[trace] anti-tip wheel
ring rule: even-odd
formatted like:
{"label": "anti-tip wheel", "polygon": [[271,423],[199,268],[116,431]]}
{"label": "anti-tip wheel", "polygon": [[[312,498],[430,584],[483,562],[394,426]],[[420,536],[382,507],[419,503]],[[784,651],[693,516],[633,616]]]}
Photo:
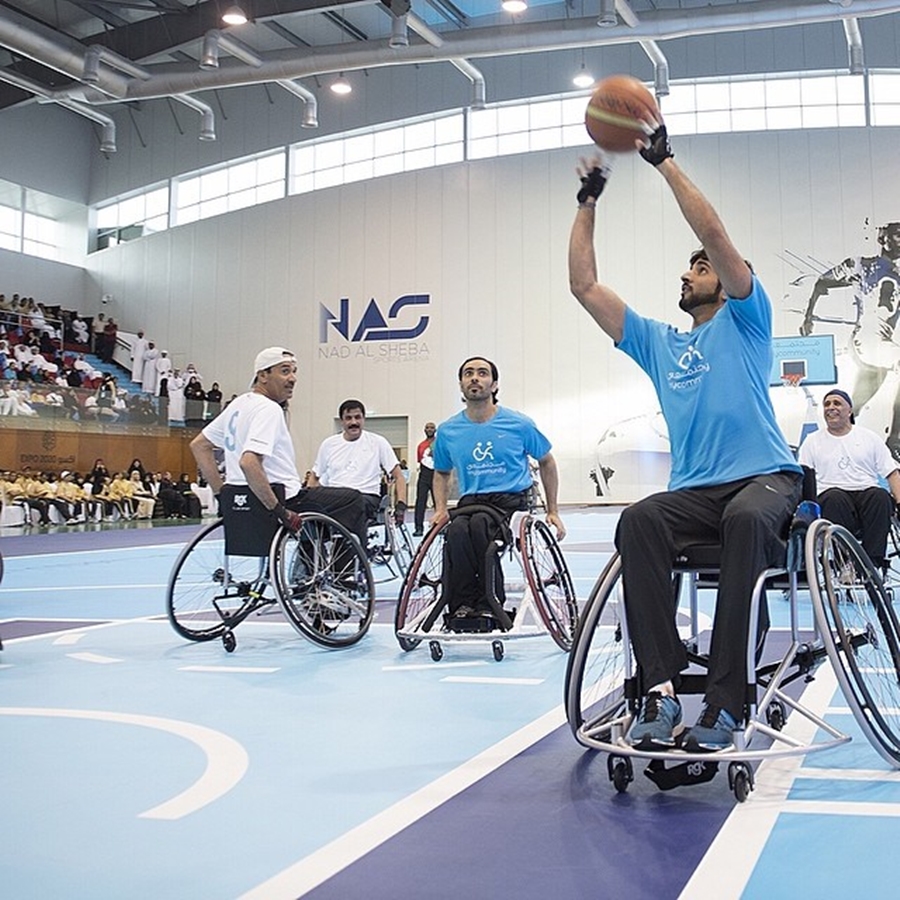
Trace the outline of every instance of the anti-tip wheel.
{"label": "anti-tip wheel", "polygon": [[498,662],[502,660],[504,656],[504,646],[502,642],[498,640],[492,641],[492,650],[494,658]]}
{"label": "anti-tip wheel", "polygon": [[436,662],[441,660],[443,656],[443,651],[439,641],[429,641],[429,648],[432,660]]}

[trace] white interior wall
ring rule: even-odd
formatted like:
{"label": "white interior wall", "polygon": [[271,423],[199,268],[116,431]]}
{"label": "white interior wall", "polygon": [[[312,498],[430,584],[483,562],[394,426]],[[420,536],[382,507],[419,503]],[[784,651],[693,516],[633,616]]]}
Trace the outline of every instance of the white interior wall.
{"label": "white interior wall", "polygon": [[[307,466],[345,396],[360,396],[374,415],[409,415],[412,446],[424,421],[444,419],[460,408],[454,373],[463,358],[473,353],[490,355],[500,366],[502,402],[531,414],[552,440],[561,471],[561,497],[567,503],[595,499],[590,473],[597,440],[609,425],[655,407],[647,380],[588,319],[568,293],[565,248],[574,210],[576,151],[556,151],[483,161],[379,179],[295,197],[183,227],[95,254],[88,260],[96,294],[112,293],[122,305],[119,316],[128,328],[143,327],[167,348],[178,366],[193,360],[208,381],[219,380],[226,394],[245,389],[253,356],[262,345],[279,344],[292,348],[300,358],[301,386],[293,403],[292,424],[301,469]],[[719,209],[737,245],[751,259],[774,300],[776,333],[796,333],[800,316],[785,312],[790,283],[799,273],[786,251],[829,262],[873,249],[874,233],[866,245],[865,223],[900,219],[900,182],[895,154],[883,151],[899,138],[897,128],[683,137],[674,142],[678,160]],[[603,278],[642,313],[686,325],[677,307],[680,275],[695,244],[661,178],[638,157],[618,158],[598,216],[598,261]],[[429,327],[415,343],[429,350],[413,360],[382,359],[380,341],[368,346],[375,356],[363,356],[331,330],[328,347],[344,347],[350,358],[320,358],[319,303],[337,313],[340,297],[350,298],[352,328],[372,297],[385,314],[397,296],[429,293]],[[406,310],[400,325],[411,328],[422,310]]]}
{"label": "white interior wall", "polygon": [[0,249],[0,293],[4,293],[8,298],[17,293],[23,296],[30,296],[49,305],[59,305],[68,309],[80,309],[85,315],[92,314],[94,307],[93,303],[88,307],[84,303],[89,277],[82,267],[42,260],[36,257]]}

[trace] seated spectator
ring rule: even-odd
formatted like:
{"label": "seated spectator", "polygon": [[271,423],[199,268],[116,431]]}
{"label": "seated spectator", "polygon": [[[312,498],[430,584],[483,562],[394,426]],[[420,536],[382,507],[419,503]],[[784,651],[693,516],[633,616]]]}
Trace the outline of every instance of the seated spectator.
{"label": "seated spectator", "polygon": [[101,480],[100,491],[94,490],[91,495],[94,500],[102,502],[102,517],[104,521],[111,521],[117,511],[122,518],[129,518],[130,506],[125,504],[117,488],[114,493],[112,486],[113,478],[106,476]]}
{"label": "seated spectator", "polygon": [[74,473],[64,470],[56,483],[56,497],[67,504],[69,512],[69,521],[78,522],[85,521],[88,511],[88,494],[76,482]]}
{"label": "seated spectator", "polygon": [[177,489],[170,472],[164,471],[159,481],[157,496],[163,508],[163,517],[168,518],[185,518],[185,504],[182,493]]}
{"label": "seated spectator", "polygon": [[136,517],[140,519],[149,519],[153,516],[156,500],[156,498],[141,476],[141,472],[136,469],[132,469],[130,473],[129,480],[132,487],[132,496],[137,505],[136,512]]}
{"label": "seated spectator", "polygon": [[83,319],[82,320],[77,312],[71,322],[72,334],[75,343],[88,345],[90,338],[87,325]]}
{"label": "seated spectator", "polygon": [[[846,528],[858,537],[867,554],[876,566],[885,566],[886,542],[895,505],[900,503],[900,475],[896,463],[883,439],[870,430],[856,424],[850,395],[841,390],[832,388],[823,399],[823,414],[827,430],[813,431],[802,443],[799,453],[800,464],[815,469],[819,502],[823,517]],[[890,493],[881,486],[880,479],[886,479]]]}
{"label": "seated spectator", "polygon": [[105,480],[109,478],[110,474],[102,458],[96,458],[92,468],[86,477],[86,481],[90,483],[93,495],[98,495],[102,490]]}
{"label": "seated spectator", "polygon": [[202,513],[200,500],[192,489],[190,478],[187,473],[181,473],[178,481],[175,485],[175,489],[182,495],[184,506],[184,515],[188,518],[193,519],[197,519],[201,518]]}
{"label": "seated spectator", "polygon": [[110,499],[117,503],[120,511],[124,518],[130,519],[136,515],[138,507],[134,483],[121,472],[116,472],[109,484],[107,492]]}
{"label": "seated spectator", "polygon": [[40,525],[50,525],[49,513],[48,490],[40,478],[29,471],[20,474],[15,481],[19,492],[18,496],[29,508],[38,512]]}

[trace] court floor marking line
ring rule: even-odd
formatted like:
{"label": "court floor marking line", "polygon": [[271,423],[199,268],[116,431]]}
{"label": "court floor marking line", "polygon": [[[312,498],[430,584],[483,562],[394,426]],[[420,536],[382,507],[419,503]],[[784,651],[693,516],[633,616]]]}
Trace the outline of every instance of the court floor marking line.
{"label": "court floor marking line", "polygon": [[138,818],[173,820],[182,818],[213,802],[231,790],[243,777],[249,765],[249,756],[241,744],[226,734],[194,723],[160,717],[96,710],[26,707],[0,707],[0,715],[92,720],[151,728],[169,733],[192,742],[204,753],[207,763],[203,774],[189,787],[177,795],[150,809],[138,814]]}
{"label": "court floor marking line", "polygon": [[235,673],[248,674],[269,674],[281,671],[281,667],[263,667],[241,666],[213,665],[189,665],[180,667],[179,666],[178,671],[189,672],[212,673],[226,673],[231,674]]}
{"label": "court floor marking line", "polygon": [[486,660],[471,660],[469,661],[443,662],[435,662],[416,664],[394,664],[382,666],[381,670],[385,672],[396,671],[415,671],[454,668],[474,667],[487,666],[491,664]]}
{"label": "court floor marking line", "polygon": [[817,779],[833,781],[863,781],[870,782],[874,781],[887,782],[900,782],[900,770],[879,770],[816,768],[809,767],[802,770],[797,775],[797,779]]}
{"label": "court floor marking line", "polygon": [[19,587],[0,588],[0,594],[54,593],[59,592],[73,592],[111,590],[161,590],[167,588],[167,583],[133,584],[114,584],[102,583],[104,584],[62,585],[54,585]]}
{"label": "court floor marking line", "polygon": [[49,556],[57,557],[62,556],[68,558],[80,555],[103,555],[119,553],[129,553],[144,554],[148,551],[174,548],[179,549],[186,544],[186,540],[167,543],[91,549],[69,550],[55,548],[41,553],[9,555],[5,554],[4,559],[7,564],[20,560],[32,561],[43,559]]}
{"label": "court floor marking line", "polygon": [[486,676],[482,677],[472,676],[458,676],[448,675],[439,680],[444,683],[474,684],[527,685],[540,685],[546,680],[542,678],[508,677],[496,677]]}
{"label": "court floor marking line", "polygon": [[896,818],[900,817],[900,803],[883,803],[852,801],[841,802],[821,801],[792,800],[787,802],[784,812],[802,814],[851,816]]}
{"label": "court floor marking line", "polygon": [[[759,767],[755,776],[755,789],[746,803],[737,803],[682,891],[678,900],[709,900],[710,885],[714,885],[718,900],[730,900],[741,896],[780,814],[792,808],[786,799],[793,783],[800,773],[803,756],[789,756],[765,761]],[[801,698],[804,706],[820,716],[827,707],[837,688],[837,681],[831,666],[822,666],[817,670],[815,680],[807,687]],[[789,717],[785,732],[807,744],[816,732],[816,724],[802,716],[795,714]]]}
{"label": "court floor marking line", "polygon": [[238,900],[296,900],[410,825],[495,770],[566,722],[563,707],[559,706],[518,730],[468,761],[423,787],[242,895]]}
{"label": "court floor marking line", "polygon": [[67,657],[78,661],[96,664],[114,664],[124,662],[123,658],[116,658],[90,652],[78,652],[66,654]]}

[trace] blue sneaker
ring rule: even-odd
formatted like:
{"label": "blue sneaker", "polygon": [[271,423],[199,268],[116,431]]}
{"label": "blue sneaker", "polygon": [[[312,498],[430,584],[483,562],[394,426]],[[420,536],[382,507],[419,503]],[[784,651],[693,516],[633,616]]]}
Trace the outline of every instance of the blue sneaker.
{"label": "blue sneaker", "polygon": [[737,722],[727,710],[707,704],[696,724],[687,731],[683,743],[684,749],[691,752],[724,750],[733,744],[732,733],[737,726]]}
{"label": "blue sneaker", "polygon": [[677,698],[652,690],[646,697],[639,718],[632,728],[628,739],[632,745],[643,749],[664,748],[674,747],[675,741],[673,730],[682,721],[682,707]]}

